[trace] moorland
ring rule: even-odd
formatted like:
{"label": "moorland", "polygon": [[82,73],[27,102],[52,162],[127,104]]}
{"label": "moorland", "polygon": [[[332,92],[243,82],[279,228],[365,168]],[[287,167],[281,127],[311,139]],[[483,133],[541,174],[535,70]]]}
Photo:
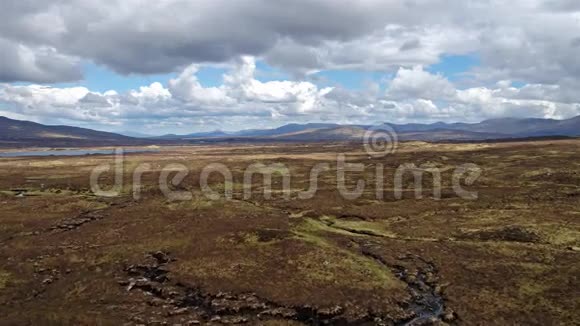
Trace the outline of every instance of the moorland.
{"label": "moorland", "polygon": [[[91,189],[90,176],[95,167],[116,161],[112,155],[25,157],[0,158],[0,323],[10,325],[140,325],[248,324],[253,325],[526,325],[573,324],[580,319],[580,140],[547,140],[534,142],[468,143],[463,144],[403,142],[394,154],[378,158],[367,155],[358,143],[263,144],[160,146],[156,151],[126,154],[122,167],[124,181],[116,197],[97,196]],[[433,198],[433,178],[427,175],[421,182],[423,196],[417,197],[412,173],[402,179],[402,197],[396,196],[393,174],[405,162],[442,170],[440,198]],[[347,199],[337,191],[337,153],[343,153],[349,163],[363,164],[365,170],[346,173],[346,185],[352,190],[361,179],[368,185],[360,197]],[[187,198],[171,199],[158,187],[163,168],[171,164],[187,167],[189,173],[181,181],[170,185],[170,190],[190,194]],[[469,163],[482,169],[478,178],[461,186],[477,197],[463,198],[452,188],[452,168]],[[272,196],[263,196],[264,178],[259,175],[251,181],[251,196],[244,196],[244,173],[248,166],[258,163],[272,165]],[[228,183],[220,173],[212,173],[207,179],[209,188],[220,195],[231,189],[231,198],[209,198],[200,186],[203,168],[212,163],[223,164],[233,175]],[[328,162],[331,170],[320,173],[317,192],[310,199],[298,194],[309,188],[311,167]],[[134,192],[134,171],[145,162],[149,166],[142,174],[138,197]],[[105,190],[115,182],[114,174],[103,173],[99,180]],[[286,193],[279,190],[286,176],[292,177]],[[379,163],[384,175],[375,173]]]}

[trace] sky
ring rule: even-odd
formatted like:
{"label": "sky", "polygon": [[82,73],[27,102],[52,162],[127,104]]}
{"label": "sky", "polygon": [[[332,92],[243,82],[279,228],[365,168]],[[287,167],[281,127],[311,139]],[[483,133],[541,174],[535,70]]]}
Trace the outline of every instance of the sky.
{"label": "sky", "polygon": [[472,122],[501,117],[530,117],[564,119],[580,114],[580,0],[361,0],[356,2],[340,0],[156,0],[3,0],[0,4],[0,116],[49,124],[63,124],[102,130],[153,135],[275,127],[290,123],[327,122],[351,124],[458,122]]}

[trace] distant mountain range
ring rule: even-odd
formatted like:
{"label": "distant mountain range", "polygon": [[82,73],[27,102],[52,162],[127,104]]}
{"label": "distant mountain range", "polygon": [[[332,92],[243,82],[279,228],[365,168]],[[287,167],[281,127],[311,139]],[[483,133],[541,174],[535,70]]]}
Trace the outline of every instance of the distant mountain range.
{"label": "distant mountain range", "polygon": [[[559,136],[576,137],[580,136],[580,116],[565,120],[531,118],[527,119],[506,118],[486,120],[479,123],[449,123],[439,122],[431,124],[399,124],[387,123],[383,124],[396,131],[400,139],[407,140],[439,141],[446,140],[476,140]],[[275,129],[253,130],[247,130],[229,133],[221,131],[187,134],[189,135],[166,135],[158,138],[162,139],[183,140],[201,139],[209,140],[245,138],[249,139],[258,138],[263,139],[296,141],[331,140],[351,140],[363,138],[367,129],[381,127],[368,125],[348,125],[313,123],[307,124],[289,124]]]}
{"label": "distant mountain range", "polygon": [[[167,135],[156,137],[134,137],[82,128],[67,126],[49,126],[27,121],[21,121],[0,117],[0,147],[45,146],[49,147],[135,145],[204,143],[209,142],[269,142],[286,141],[290,142],[335,141],[356,141],[362,139],[369,128],[380,128],[381,126],[359,125],[344,125],[323,123],[291,124],[272,129],[256,129],[233,132],[214,131],[184,135]],[[553,137],[580,137],[580,116],[568,120],[539,119],[535,118],[529,119],[505,118],[488,120],[478,123],[447,123],[441,122],[430,124],[398,124],[386,123],[382,125],[387,126],[396,131],[400,140],[443,141],[477,141],[522,138]]]}

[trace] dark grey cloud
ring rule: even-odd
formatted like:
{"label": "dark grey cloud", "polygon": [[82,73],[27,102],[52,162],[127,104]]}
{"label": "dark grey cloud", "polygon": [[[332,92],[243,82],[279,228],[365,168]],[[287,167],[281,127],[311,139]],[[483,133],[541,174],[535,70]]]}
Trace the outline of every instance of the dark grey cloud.
{"label": "dark grey cloud", "polygon": [[107,97],[94,93],[87,93],[84,97],[79,100],[79,103],[90,104],[92,104],[100,106],[109,106],[111,105],[107,98]]}
{"label": "dark grey cloud", "polygon": [[421,47],[421,43],[420,40],[416,39],[412,40],[410,40],[405,42],[400,48],[400,51],[405,51],[417,49]]}
{"label": "dark grey cloud", "polygon": [[569,12],[570,11],[580,11],[580,2],[576,0],[549,0],[544,3],[545,8],[550,10],[563,11]]}
{"label": "dark grey cloud", "polygon": [[79,61],[77,59],[59,54],[54,49],[45,47],[35,48],[28,47],[24,45],[11,42],[4,39],[0,38],[0,81],[9,82],[28,81],[40,83],[46,83],[78,80],[83,77]]}
{"label": "dark grey cloud", "polygon": [[543,24],[540,28],[530,21],[524,22],[520,25],[497,28],[484,34],[481,39],[482,45],[479,52],[482,63],[482,67],[478,69],[483,77],[487,76],[489,80],[507,79],[520,80],[525,82],[549,84],[558,84],[570,78],[580,80],[580,58],[577,47],[573,44],[576,31],[580,30],[580,21],[572,16],[560,17],[556,16],[543,17]]}
{"label": "dark grey cloud", "polygon": [[[173,71],[193,62],[226,62],[243,55],[261,56],[270,53],[280,53],[276,46],[283,45],[283,40],[304,47],[326,51],[328,43],[343,43],[366,38],[392,24],[404,26],[433,21],[430,15],[442,19],[449,16],[444,9],[443,0],[422,1],[410,6],[408,2],[391,2],[368,0],[358,2],[325,0],[270,1],[264,0],[228,1],[224,0],[198,1],[175,0],[154,2],[141,0],[60,0],[56,1],[6,0],[1,4],[0,19],[0,37],[31,46],[47,46],[55,49],[59,54],[84,58],[107,66],[121,73],[136,73],[147,74]],[[322,69],[321,62],[306,62],[304,66],[295,66],[295,71],[308,71],[312,65]],[[293,62],[304,62],[302,58],[293,59],[288,55],[280,61]],[[355,62],[361,58],[344,58],[344,63]],[[427,16],[422,10],[430,12]]]}
{"label": "dark grey cloud", "polygon": [[157,73],[170,71],[192,62],[224,62],[242,55],[261,55],[274,46],[280,38],[287,37],[300,43],[316,45],[328,40],[344,40],[363,35],[383,25],[384,21],[374,6],[340,6],[334,1],[295,1],[287,2],[252,0],[244,1],[182,1],[176,0],[156,3],[137,1],[69,1],[62,3],[60,14],[66,30],[59,35],[59,47],[62,51],[85,57],[106,65],[122,73]]}

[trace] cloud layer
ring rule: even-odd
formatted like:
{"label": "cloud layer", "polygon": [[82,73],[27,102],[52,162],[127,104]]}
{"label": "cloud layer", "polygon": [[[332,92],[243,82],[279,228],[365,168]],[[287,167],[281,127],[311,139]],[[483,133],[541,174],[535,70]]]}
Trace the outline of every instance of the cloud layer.
{"label": "cloud layer", "polygon": [[[465,1],[425,0],[385,1],[300,0],[291,1],[249,0],[245,1],[125,0],[61,0],[57,1],[5,0],[0,6],[0,87],[0,114],[49,122],[63,122],[120,129],[141,126],[170,130],[253,127],[292,121],[376,122],[391,121],[474,120],[502,116],[530,116],[564,118],[579,114],[580,56],[580,8],[575,0],[473,0]],[[88,62],[101,65],[121,74],[141,74],[176,73],[175,77],[120,94],[114,91],[99,93],[83,87],[62,88],[33,85],[83,80],[81,65]],[[385,75],[386,83],[358,91],[323,87],[313,81],[317,72],[337,69],[380,72]],[[481,64],[464,73],[461,79],[450,81],[447,76],[431,72],[428,67],[441,61],[444,56],[468,54],[477,57]],[[220,86],[204,87],[195,73],[205,64],[221,64],[230,67]],[[292,80],[261,81],[256,76],[256,59],[288,73]]]}

